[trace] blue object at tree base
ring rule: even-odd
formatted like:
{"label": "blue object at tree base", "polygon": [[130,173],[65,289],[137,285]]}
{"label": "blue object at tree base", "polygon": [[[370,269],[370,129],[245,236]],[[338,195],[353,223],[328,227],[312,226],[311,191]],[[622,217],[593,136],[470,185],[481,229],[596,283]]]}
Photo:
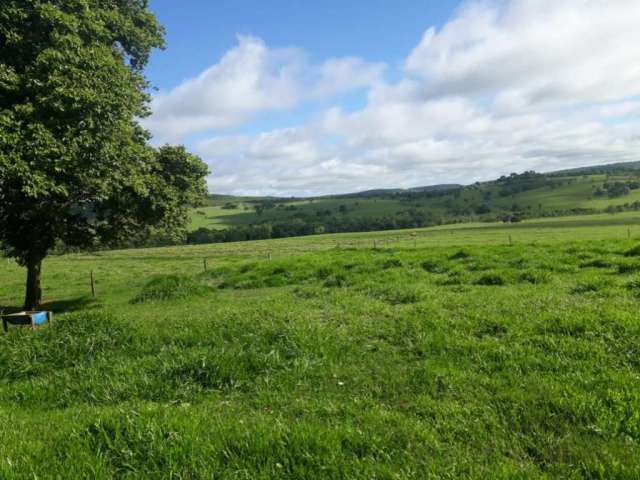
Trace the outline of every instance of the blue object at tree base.
{"label": "blue object at tree base", "polygon": [[30,325],[35,328],[53,320],[53,313],[49,311],[25,311],[17,313],[4,315],[2,317],[3,328],[6,333],[8,330],[8,325]]}

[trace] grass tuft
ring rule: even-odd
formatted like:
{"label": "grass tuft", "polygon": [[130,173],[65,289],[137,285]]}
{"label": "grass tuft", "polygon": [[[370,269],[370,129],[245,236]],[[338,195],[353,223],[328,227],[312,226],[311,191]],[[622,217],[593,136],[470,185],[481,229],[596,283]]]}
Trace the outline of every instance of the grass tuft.
{"label": "grass tuft", "polygon": [[529,270],[521,273],[518,278],[521,282],[526,283],[530,283],[535,285],[539,285],[549,283],[551,279],[551,275],[548,271],[536,270]]}
{"label": "grass tuft", "polygon": [[382,268],[384,269],[399,268],[403,266],[403,264],[401,260],[397,258],[390,258],[385,260],[382,264]]}
{"label": "grass tuft", "polygon": [[461,249],[456,252],[449,257],[449,259],[454,260],[465,259],[471,257],[471,254],[465,250]]}
{"label": "grass tuft", "polygon": [[624,252],[624,256],[629,257],[633,257],[640,256],[640,244],[639,244]]}
{"label": "grass tuft", "polygon": [[474,282],[476,285],[491,286],[502,286],[507,283],[504,277],[498,273],[486,273],[481,276]]}
{"label": "grass tuft", "polygon": [[601,259],[595,259],[593,260],[587,261],[580,264],[581,269],[582,268],[611,268],[613,265],[613,263],[609,261]]}
{"label": "grass tuft", "polygon": [[604,291],[611,286],[611,282],[606,279],[600,278],[596,278],[580,282],[571,289],[571,293],[576,294],[582,294],[603,292]]}
{"label": "grass tuft", "polygon": [[192,277],[184,275],[161,275],[154,278],[147,283],[139,294],[130,301],[134,304],[161,301],[167,301],[205,295],[213,290],[207,286],[199,283]]}
{"label": "grass tuft", "polygon": [[640,271],[640,263],[629,263],[626,262],[618,264],[618,272],[619,274],[623,274],[634,273]]}
{"label": "grass tuft", "polygon": [[433,260],[426,260],[421,263],[421,267],[426,271],[430,273],[439,274],[443,274],[448,272],[449,268],[445,265],[439,263]]}

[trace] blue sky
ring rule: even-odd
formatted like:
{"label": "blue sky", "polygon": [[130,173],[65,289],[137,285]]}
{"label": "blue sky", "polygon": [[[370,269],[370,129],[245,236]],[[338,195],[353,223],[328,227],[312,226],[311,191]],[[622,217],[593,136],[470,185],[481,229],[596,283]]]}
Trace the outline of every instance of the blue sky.
{"label": "blue sky", "polygon": [[[373,62],[383,61],[390,65],[401,65],[406,55],[420,39],[427,25],[442,25],[459,5],[458,1],[405,0],[397,3],[389,0],[329,0],[317,1],[272,0],[267,2],[254,0],[222,0],[218,1],[194,0],[179,2],[172,0],[153,0],[150,6],[166,29],[167,49],[153,54],[147,73],[154,87],[166,91],[202,71],[213,64],[237,43],[237,35],[257,36],[272,48],[298,47],[306,51],[311,60],[321,61],[326,58],[354,56]],[[300,122],[327,103],[315,102],[272,115],[260,115],[253,122],[232,129],[242,133],[256,133],[270,129],[283,128]],[[366,100],[366,91],[362,89],[340,96],[340,104],[349,111],[362,107]],[[395,73],[391,70],[386,73],[391,78]],[[397,29],[389,30],[393,26],[402,26]]]}
{"label": "blue sky", "polygon": [[167,89],[208,67],[236,44],[236,34],[259,36],[271,47],[297,46],[304,49],[318,59],[342,56],[357,56],[370,61],[385,61],[391,64],[399,64],[420,39],[427,26],[443,24],[453,13],[459,2],[448,0],[321,0],[317,1],[295,0],[215,0],[152,0],[150,6],[166,29],[167,49],[154,55],[146,72],[156,87]]}
{"label": "blue sky", "polygon": [[636,0],[584,0],[346,1],[240,0],[195,1],[151,0],[151,7],[167,30],[167,49],[153,54],[146,74],[157,89],[151,105],[153,115],[142,123],[153,133],[155,143],[183,143],[208,162],[213,172],[208,183],[213,192],[242,194],[313,195],[386,187],[407,187],[440,183],[468,183],[526,169],[547,170],[620,161],[640,160],[640,72],[634,46],[640,42],[640,3]]}

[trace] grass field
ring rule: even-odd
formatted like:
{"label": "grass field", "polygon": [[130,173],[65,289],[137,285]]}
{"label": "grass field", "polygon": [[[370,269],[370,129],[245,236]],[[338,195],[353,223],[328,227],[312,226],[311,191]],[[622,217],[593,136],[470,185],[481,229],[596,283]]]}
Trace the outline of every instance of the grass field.
{"label": "grass field", "polygon": [[[513,225],[467,224],[418,230],[317,236],[252,242],[104,252],[50,257],[44,267],[45,296],[56,313],[55,325],[38,330],[16,329],[0,337],[0,478],[231,478],[235,479],[388,478],[640,478],[640,247],[640,214],[624,213],[536,220]],[[20,305],[24,272],[17,265],[0,261],[0,310]],[[97,277],[97,300],[89,295],[89,272]]]}

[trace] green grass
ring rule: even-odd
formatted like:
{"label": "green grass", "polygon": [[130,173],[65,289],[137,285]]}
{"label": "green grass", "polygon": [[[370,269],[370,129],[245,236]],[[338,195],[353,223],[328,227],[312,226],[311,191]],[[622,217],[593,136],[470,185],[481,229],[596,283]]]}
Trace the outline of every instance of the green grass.
{"label": "green grass", "polygon": [[[51,257],[44,265],[45,295],[56,315],[55,325],[37,330],[15,329],[0,338],[0,478],[368,478],[639,478],[640,472],[640,268],[638,215],[621,214],[527,222],[519,225],[460,225],[415,231],[317,236],[258,242],[104,252]],[[0,270],[0,305],[16,306],[22,296],[23,270],[2,259]],[[97,278],[97,300],[90,299],[89,271]]]}

